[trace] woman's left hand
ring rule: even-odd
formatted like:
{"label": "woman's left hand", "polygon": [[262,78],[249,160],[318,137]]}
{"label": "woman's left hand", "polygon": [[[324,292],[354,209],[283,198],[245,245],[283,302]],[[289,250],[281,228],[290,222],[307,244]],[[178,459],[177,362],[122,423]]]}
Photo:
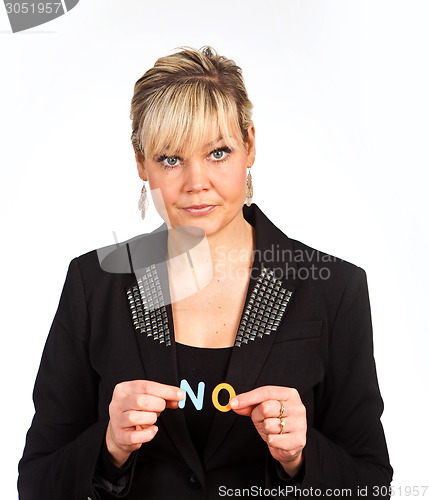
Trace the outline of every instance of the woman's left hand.
{"label": "woman's left hand", "polygon": [[303,462],[303,449],[306,443],[307,424],[306,411],[297,389],[279,386],[263,386],[245,393],[240,394],[231,399],[230,406],[237,414],[251,417],[257,431],[267,444],[272,457],[279,461],[289,476],[296,474]]}

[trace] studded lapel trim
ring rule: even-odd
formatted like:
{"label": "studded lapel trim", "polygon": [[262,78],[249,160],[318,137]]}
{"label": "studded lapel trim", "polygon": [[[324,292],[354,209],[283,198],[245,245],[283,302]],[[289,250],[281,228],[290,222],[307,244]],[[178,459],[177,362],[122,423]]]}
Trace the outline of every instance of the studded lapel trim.
{"label": "studded lapel trim", "polygon": [[[292,296],[293,292],[282,287],[281,282],[274,277],[274,272],[270,269],[262,266],[262,270],[256,281],[242,316],[235,340],[235,347],[239,347],[258,338],[262,338],[276,331]],[[167,346],[171,346],[171,338],[163,295],[156,267],[152,264],[137,281],[137,284],[127,289],[127,295],[133,322],[136,332],[143,334]]]}
{"label": "studded lapel trim", "polygon": [[137,284],[127,289],[127,295],[132,316],[134,326],[137,332],[152,338],[156,341],[167,346],[171,346],[170,331],[168,325],[168,319],[161,286],[155,265],[150,265],[142,276],[138,278]]}
{"label": "studded lapel trim", "polygon": [[236,335],[235,346],[240,347],[245,344],[258,338],[262,338],[276,331],[280,323],[282,317],[291,298],[293,292],[282,287],[281,282],[274,277],[274,273],[270,268],[262,267],[262,271],[257,279],[249,300],[245,309]]}

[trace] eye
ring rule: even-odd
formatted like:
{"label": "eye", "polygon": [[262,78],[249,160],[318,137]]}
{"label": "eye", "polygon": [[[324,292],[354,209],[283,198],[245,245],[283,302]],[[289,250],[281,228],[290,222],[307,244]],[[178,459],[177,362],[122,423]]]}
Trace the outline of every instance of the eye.
{"label": "eye", "polygon": [[165,160],[166,164],[171,167],[172,167],[176,166],[178,161],[179,161],[177,157],[167,157]]}
{"label": "eye", "polygon": [[212,151],[209,156],[210,156],[217,162],[223,161],[227,159],[229,154],[231,153],[231,149],[226,146],[220,148],[218,148]]}
{"label": "eye", "polygon": [[179,166],[181,160],[179,157],[175,156],[168,156],[164,154],[159,157],[156,161],[161,164],[162,167],[166,169],[172,169],[178,166]]}

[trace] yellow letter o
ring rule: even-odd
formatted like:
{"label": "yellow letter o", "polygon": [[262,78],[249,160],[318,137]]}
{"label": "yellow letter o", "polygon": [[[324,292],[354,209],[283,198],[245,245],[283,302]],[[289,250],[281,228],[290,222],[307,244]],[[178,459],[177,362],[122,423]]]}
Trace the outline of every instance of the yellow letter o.
{"label": "yellow letter o", "polygon": [[227,412],[231,410],[230,404],[225,405],[221,405],[218,400],[218,396],[219,392],[223,389],[227,390],[230,396],[230,399],[236,396],[235,390],[233,388],[230,384],[226,383],[219,383],[214,389],[212,393],[212,400],[214,407],[218,410],[222,412]]}

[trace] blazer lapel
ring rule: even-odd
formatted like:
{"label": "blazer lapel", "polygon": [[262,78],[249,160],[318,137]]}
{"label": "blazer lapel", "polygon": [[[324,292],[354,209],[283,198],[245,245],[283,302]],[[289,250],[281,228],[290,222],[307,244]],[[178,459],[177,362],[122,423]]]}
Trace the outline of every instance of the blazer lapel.
{"label": "blazer lapel", "polygon": [[[127,294],[136,334],[136,340],[142,364],[146,379],[179,387],[177,364],[176,347],[174,340],[174,330],[168,280],[168,271],[166,261],[152,263],[144,262],[149,265],[141,270],[133,270],[137,277],[137,282],[131,287],[127,289]],[[175,409],[166,409],[161,415],[159,421],[182,455],[187,464],[194,472],[202,484],[204,484],[204,474],[201,462],[190,437],[183,411]],[[165,255],[166,247],[166,232],[165,239],[161,238],[158,243],[157,254],[157,261]],[[133,254],[142,255],[135,247]]]}
{"label": "blazer lapel", "polygon": [[[289,303],[292,298],[295,288],[295,284],[286,280],[288,274],[297,267],[291,258],[292,252],[282,252],[286,257],[285,262],[272,262],[271,255],[280,235],[282,242],[281,248],[285,249],[285,237],[264,215],[256,206],[252,205],[249,210],[243,209],[245,219],[255,227],[256,241],[256,248],[255,257],[245,303],[236,337],[235,345],[231,356],[226,378],[226,382],[232,386],[237,394],[252,390],[272,347],[275,337],[275,332],[284,318]],[[225,418],[225,414],[216,411],[212,424],[209,436],[204,453],[204,462],[208,463],[224,440],[239,416],[234,413],[230,418]],[[270,263],[264,262],[269,258]],[[286,239],[292,250],[288,239]]]}

